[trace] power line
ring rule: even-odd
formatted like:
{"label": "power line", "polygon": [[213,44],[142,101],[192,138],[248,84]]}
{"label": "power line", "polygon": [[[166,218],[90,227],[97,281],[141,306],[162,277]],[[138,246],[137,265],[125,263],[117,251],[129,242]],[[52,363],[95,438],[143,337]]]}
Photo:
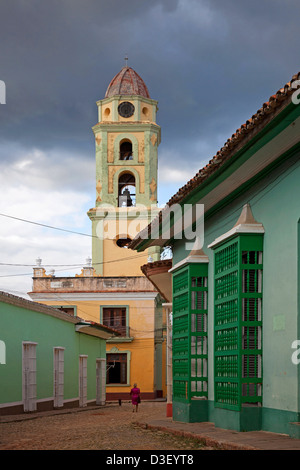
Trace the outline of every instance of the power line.
{"label": "power line", "polygon": [[93,238],[98,238],[98,236],[93,235],[75,231],[70,230],[57,227],[32,221],[25,219],[20,218],[6,214],[0,213],[0,216],[12,219],[31,224],[36,225],[55,230],[71,233],[83,236],[85,236]]}
{"label": "power line", "polygon": [[[116,262],[128,261],[129,260],[141,258],[145,258],[145,253],[141,253],[143,254],[136,254],[132,256],[123,258],[95,263],[94,262],[94,266],[97,265],[104,265]],[[21,273],[4,275],[0,275],[0,278],[6,277],[27,276],[32,276],[32,272],[30,273]],[[71,269],[81,268],[85,266],[86,265],[83,264],[79,265],[46,265],[44,266],[53,267],[58,266],[71,267]],[[10,264],[0,263],[0,265],[7,266],[18,266],[29,267],[29,266],[38,268],[38,266],[31,265],[25,264],[24,265],[20,264]],[[57,272],[62,272],[66,270],[64,269],[60,269],[62,270],[57,270]],[[43,269],[43,266],[39,267]]]}

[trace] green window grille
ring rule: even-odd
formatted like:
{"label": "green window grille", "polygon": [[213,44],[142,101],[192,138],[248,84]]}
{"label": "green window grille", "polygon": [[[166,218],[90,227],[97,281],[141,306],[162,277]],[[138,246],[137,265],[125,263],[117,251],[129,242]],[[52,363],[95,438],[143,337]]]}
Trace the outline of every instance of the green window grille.
{"label": "green window grille", "polygon": [[207,380],[208,372],[207,353],[207,298],[208,292],[207,263],[188,264],[173,274],[173,326],[172,330],[173,340],[173,349],[172,353],[173,361],[173,399],[186,402],[190,401],[192,397],[205,396],[206,398],[208,393]]}
{"label": "green window grille", "polygon": [[261,235],[243,234],[215,248],[214,267],[215,299],[214,312],[215,335],[214,344],[215,397],[215,405],[221,407],[239,411],[244,404],[261,405],[262,401],[262,262],[263,239]]}

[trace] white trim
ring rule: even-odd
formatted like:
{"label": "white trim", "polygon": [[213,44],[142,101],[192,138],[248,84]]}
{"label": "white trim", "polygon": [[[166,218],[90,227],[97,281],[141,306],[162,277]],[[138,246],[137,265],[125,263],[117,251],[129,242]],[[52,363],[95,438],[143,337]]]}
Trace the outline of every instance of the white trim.
{"label": "white trim", "polygon": [[[55,292],[39,293],[31,293],[30,296],[37,301],[58,301],[62,300],[67,301],[69,300],[74,302],[88,300],[93,301],[103,301],[122,300],[123,302],[126,300],[153,300],[157,297],[158,293],[156,292],[140,292],[134,293],[125,291],[123,292],[106,292],[94,293],[90,292],[82,293],[72,292],[64,293]],[[55,308],[55,304],[51,307]],[[75,321],[78,322],[78,319]]]}
{"label": "white trim", "polygon": [[209,259],[208,256],[204,255],[189,255],[189,256],[179,262],[168,271],[170,273],[176,270],[180,267],[182,267],[187,264],[196,263],[209,263]]}
{"label": "white trim", "polygon": [[127,356],[127,383],[125,384],[116,383],[112,384],[106,383],[106,387],[119,387],[117,386],[123,387],[130,386],[130,382],[131,356],[131,350],[122,350],[120,349],[116,346],[112,346],[110,350],[106,350],[106,364],[107,362],[107,354],[126,354]]}
{"label": "white trim", "polygon": [[209,245],[208,244],[208,248],[215,248],[218,244],[222,243],[226,240],[235,235],[248,233],[249,234],[264,234],[265,232],[263,225],[261,224],[255,223],[257,224],[240,224],[234,227],[230,230],[224,234],[217,238]]}

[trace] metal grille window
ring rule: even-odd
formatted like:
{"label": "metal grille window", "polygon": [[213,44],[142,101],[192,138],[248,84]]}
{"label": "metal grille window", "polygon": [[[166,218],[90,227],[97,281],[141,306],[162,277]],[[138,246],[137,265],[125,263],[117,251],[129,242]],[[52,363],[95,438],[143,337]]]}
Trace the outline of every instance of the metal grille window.
{"label": "metal grille window", "polygon": [[215,402],[217,406],[235,410],[239,410],[243,404],[248,403],[259,405],[262,400],[262,296],[262,236],[245,234],[223,244],[215,249],[215,343]]}
{"label": "metal grille window", "polygon": [[192,333],[197,332],[207,332],[207,314],[191,314],[191,331]]}
{"label": "metal grille window", "polygon": [[202,310],[207,309],[207,293],[206,291],[202,291],[196,292],[198,291],[192,291],[192,310]]}
{"label": "metal grille window", "polygon": [[262,286],[261,281],[261,274],[262,274],[261,270],[253,269],[244,269],[243,272],[243,293],[261,293]]}
{"label": "metal grille window", "polygon": [[251,321],[249,322],[257,321],[261,322],[261,298],[243,298],[242,301],[242,321],[246,321],[244,322]]}
{"label": "metal grille window", "polygon": [[173,274],[173,349],[172,353],[173,357],[173,394],[174,400],[185,401],[190,401],[193,396],[202,396],[207,397],[208,390],[207,383],[208,368],[207,357],[207,300],[208,290],[207,263],[189,264],[177,272]]}
{"label": "metal grille window", "polygon": [[188,290],[189,278],[188,269],[186,269],[173,276],[173,326],[172,339],[173,381],[173,393],[174,399],[185,400],[187,399],[188,391],[188,378],[190,369],[188,360],[189,354],[188,328],[189,322],[188,313],[189,305]]}

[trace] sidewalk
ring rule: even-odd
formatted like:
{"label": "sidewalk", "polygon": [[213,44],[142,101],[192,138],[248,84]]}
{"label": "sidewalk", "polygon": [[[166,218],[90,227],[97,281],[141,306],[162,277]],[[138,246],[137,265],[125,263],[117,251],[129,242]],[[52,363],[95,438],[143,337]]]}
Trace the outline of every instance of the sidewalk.
{"label": "sidewalk", "polygon": [[300,439],[294,439],[284,434],[280,434],[262,431],[240,432],[223,429],[215,427],[213,423],[208,422],[202,423],[188,423],[174,422],[171,418],[162,418],[158,420],[138,421],[138,424],[145,429],[157,430],[183,436],[189,438],[194,438],[200,441],[206,446],[224,450],[300,450]]}
{"label": "sidewalk", "polygon": [[[214,427],[213,423],[208,422],[204,423],[189,423],[175,422],[170,418],[165,416],[166,408],[162,403],[157,407],[162,400],[146,400],[142,403],[148,403],[150,407],[148,411],[142,408],[140,413],[134,414],[136,424],[143,429],[155,430],[198,440],[206,446],[212,448],[223,450],[300,450],[300,439],[294,439],[286,435],[262,431],[242,432],[238,432]],[[83,408],[74,408],[33,413],[33,414],[12,415],[0,416],[0,423],[13,423],[57,415],[89,412],[90,411],[108,410],[111,408],[120,408],[117,402],[107,402],[105,406],[90,406]]]}

